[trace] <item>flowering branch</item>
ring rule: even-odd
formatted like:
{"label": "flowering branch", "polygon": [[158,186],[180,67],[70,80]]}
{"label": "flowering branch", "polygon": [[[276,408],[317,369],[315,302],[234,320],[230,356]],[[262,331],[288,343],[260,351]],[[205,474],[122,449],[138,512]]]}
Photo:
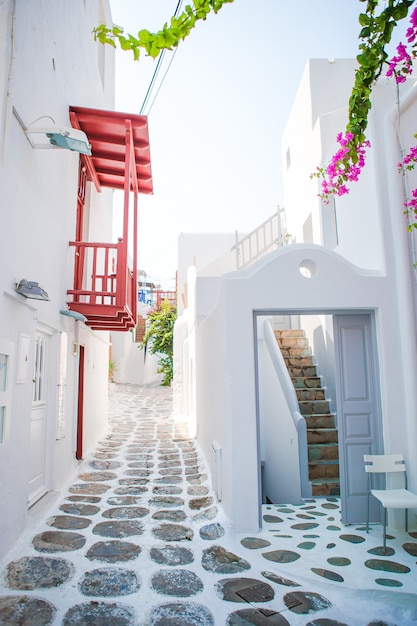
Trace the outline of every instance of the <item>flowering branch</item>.
{"label": "flowering branch", "polygon": [[[326,168],[317,168],[316,172],[310,176],[322,178],[320,195],[326,203],[331,194],[342,195],[348,193],[347,183],[357,180],[360,172],[365,163],[365,150],[370,145],[365,136],[371,104],[371,95],[374,82],[380,75],[388,56],[385,50],[386,45],[390,43],[393,30],[397,23],[408,15],[408,10],[415,0],[388,0],[387,5],[377,15],[378,0],[360,0],[367,3],[366,12],[359,15],[359,21],[362,27],[359,37],[361,41],[357,58],[359,66],[355,74],[355,80],[349,103],[348,121],[345,136],[339,135],[337,140],[341,147]],[[417,33],[417,19],[414,26],[412,22],[412,27]]]}

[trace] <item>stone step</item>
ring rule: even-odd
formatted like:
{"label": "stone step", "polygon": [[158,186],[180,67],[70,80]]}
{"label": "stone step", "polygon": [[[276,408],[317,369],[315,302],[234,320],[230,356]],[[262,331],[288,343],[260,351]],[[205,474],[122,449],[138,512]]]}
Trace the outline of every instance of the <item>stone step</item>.
{"label": "stone step", "polygon": [[307,438],[308,444],[336,443],[338,443],[338,433],[337,429],[333,428],[323,428],[319,429],[307,429]]}
{"label": "stone step", "polygon": [[289,372],[291,378],[312,378],[317,377],[317,367],[314,365],[303,366],[299,363],[294,366],[286,362],[286,365]]}
{"label": "stone step", "polygon": [[323,481],[322,480],[312,481],[312,496],[336,496],[340,495],[340,482],[336,479]]}
{"label": "stone step", "polygon": [[312,356],[311,348],[308,346],[297,346],[293,347],[280,347],[281,352],[284,357],[299,357],[303,358]]}
{"label": "stone step", "polygon": [[308,447],[308,458],[309,462],[323,460],[338,460],[338,445],[334,443],[326,443],[324,444],[310,444]]}
{"label": "stone step", "polygon": [[295,389],[302,389],[307,388],[311,389],[316,388],[321,388],[321,378],[318,376],[313,376],[309,377],[303,376],[293,376],[292,381]]}
{"label": "stone step", "polygon": [[325,396],[325,392],[323,388],[307,388],[299,389],[295,388],[297,399],[300,401],[311,401],[326,400]]}
{"label": "stone step", "polygon": [[312,356],[287,356],[283,355],[284,360],[287,368],[297,367],[298,368],[304,368],[311,367],[315,366]]}
{"label": "stone step", "polygon": [[304,337],[276,337],[277,341],[280,347],[280,348],[305,347],[309,346],[308,338]]}
{"label": "stone step", "polygon": [[309,469],[309,476],[310,480],[321,479],[339,479],[339,464],[338,460],[331,460],[329,461],[320,461],[309,463],[308,467]]}
{"label": "stone step", "polygon": [[304,330],[298,329],[285,329],[281,330],[275,330],[274,333],[276,337],[304,337],[305,335]]}
{"label": "stone step", "polygon": [[324,428],[335,428],[334,414],[330,413],[326,414],[304,415],[306,422],[307,426],[307,430],[311,429]]}
{"label": "stone step", "polygon": [[321,414],[326,414],[330,413],[330,405],[328,400],[300,400],[299,403],[300,413],[304,416],[314,415]]}

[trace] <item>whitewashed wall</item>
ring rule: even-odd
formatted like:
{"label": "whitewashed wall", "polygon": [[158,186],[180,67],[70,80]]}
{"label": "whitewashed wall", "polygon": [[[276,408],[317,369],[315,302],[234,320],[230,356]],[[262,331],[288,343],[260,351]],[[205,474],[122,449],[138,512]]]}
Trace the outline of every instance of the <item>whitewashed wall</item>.
{"label": "whitewashed wall", "polygon": [[[258,438],[256,422],[255,363],[253,332],[253,311],[325,311],[376,310],[377,332],[382,395],[383,437],[387,450],[402,449],[409,460],[411,484],[417,485],[417,476],[412,439],[415,428],[415,391],[412,381],[415,370],[415,351],[411,344],[403,345],[397,321],[401,308],[392,296],[395,287],[390,276],[376,275],[372,272],[359,270],[337,255],[318,246],[294,245],[272,253],[246,270],[225,275],[221,281],[218,304],[198,326],[196,340],[196,367],[198,436],[205,454],[209,459],[213,440],[222,445],[223,461],[223,506],[237,528],[243,532],[254,532],[259,527],[258,506],[260,499],[258,480]],[[316,276],[308,279],[301,275],[299,268],[304,259],[313,260],[317,269]],[[196,278],[197,309],[200,294],[204,294],[207,278]],[[401,365],[406,352],[406,362],[414,361],[414,367],[409,371]],[[407,406],[414,406],[414,411],[407,411]],[[413,338],[413,329],[408,327]]]}
{"label": "whitewashed wall", "polygon": [[[15,355],[9,370],[10,402],[6,416],[5,438],[0,447],[0,508],[8,513],[0,516],[0,558],[25,527],[28,517],[29,442],[35,331],[39,326],[48,333],[49,343],[47,389],[47,483],[50,491],[59,490],[77,468],[75,457],[79,344],[85,347],[84,449],[88,450],[105,432],[107,410],[108,333],[93,333],[81,323],[60,315],[59,311],[66,308],[66,290],[70,287],[73,273],[73,254],[68,245],[75,235],[78,170],[78,155],[67,150],[36,150],[31,147],[13,111],[13,106],[26,126],[69,125],[69,105],[114,109],[114,52],[95,43],[92,37],[93,26],[111,19],[108,0],[46,0],[40,3],[15,2],[6,0],[0,6],[0,212],[1,221],[0,236],[1,263],[0,276],[0,345],[8,341]],[[93,189],[89,193],[91,234],[110,241],[112,191],[104,191],[99,197]],[[58,424],[57,395],[60,339],[63,332],[68,337],[63,421]],[[49,294],[50,301],[27,300],[14,292],[15,279],[39,280]],[[22,334],[30,338],[28,354],[19,355],[19,340]],[[26,377],[18,379],[19,367],[27,364]]]}

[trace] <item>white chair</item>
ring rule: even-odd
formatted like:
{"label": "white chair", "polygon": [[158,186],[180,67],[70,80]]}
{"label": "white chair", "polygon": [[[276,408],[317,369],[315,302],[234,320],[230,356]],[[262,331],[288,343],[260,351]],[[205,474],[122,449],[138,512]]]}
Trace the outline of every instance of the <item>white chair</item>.
{"label": "white chair", "polygon": [[[402,454],[390,454],[388,455],[364,455],[365,470],[368,474],[367,505],[367,532],[369,532],[369,497],[371,493],[381,504],[384,509],[383,532],[383,546],[385,551],[386,543],[387,508],[401,508],[405,509],[405,529],[408,533],[408,518],[407,513],[409,508],[417,508],[417,495],[407,489],[407,476],[405,462]],[[387,474],[401,471],[404,475],[404,488],[384,489],[371,489],[371,474],[376,473],[382,473]]]}

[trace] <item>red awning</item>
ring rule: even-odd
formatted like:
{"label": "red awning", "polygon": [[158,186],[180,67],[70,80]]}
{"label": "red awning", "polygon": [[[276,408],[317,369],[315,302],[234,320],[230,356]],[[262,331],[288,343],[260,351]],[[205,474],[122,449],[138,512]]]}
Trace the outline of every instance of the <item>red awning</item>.
{"label": "red awning", "polygon": [[149,139],[147,117],[145,116],[117,112],[70,106],[70,118],[72,126],[85,132],[92,147],[92,157],[86,157],[90,170],[95,170],[90,172],[97,187],[109,187],[115,189],[124,189],[126,141],[126,120],[130,122],[132,130],[133,148],[138,184],[138,193],[149,194],[153,193]]}

